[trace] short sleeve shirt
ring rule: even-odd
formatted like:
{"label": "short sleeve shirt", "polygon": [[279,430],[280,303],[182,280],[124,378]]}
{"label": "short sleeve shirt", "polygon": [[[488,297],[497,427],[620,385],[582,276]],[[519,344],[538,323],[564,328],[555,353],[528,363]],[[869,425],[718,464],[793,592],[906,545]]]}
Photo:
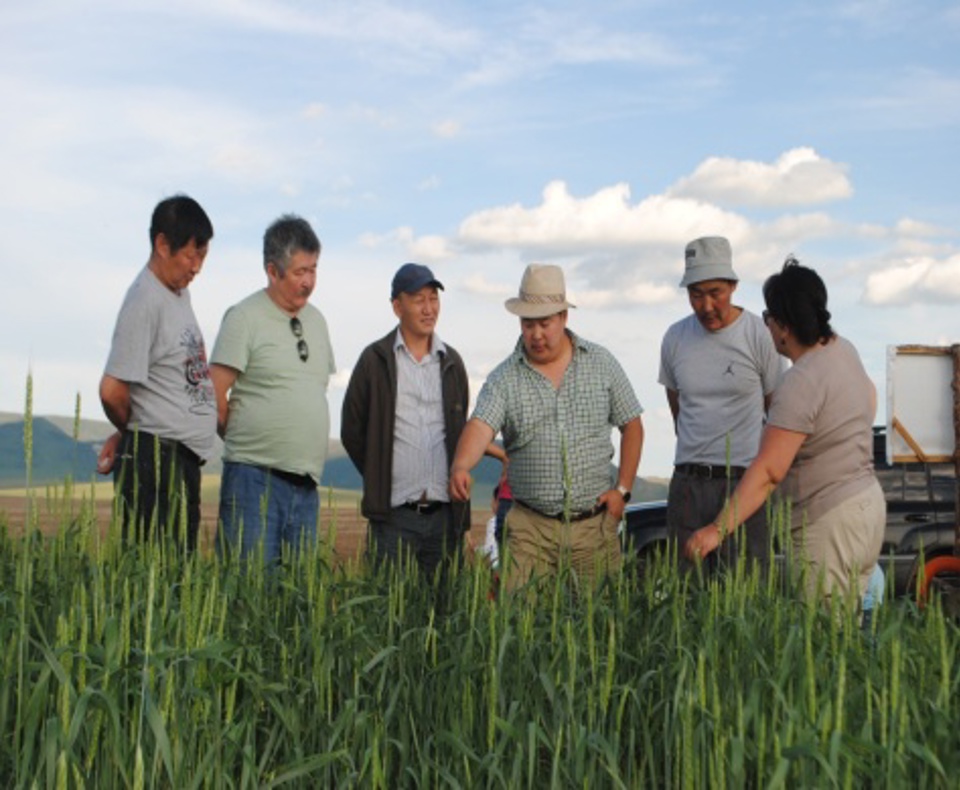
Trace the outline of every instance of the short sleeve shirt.
{"label": "short sleeve shirt", "polygon": [[527,362],[521,339],[512,355],[493,371],[481,389],[473,416],[501,433],[510,462],[508,469],[509,482],[515,499],[549,515],[588,510],[596,504],[596,498],[611,487],[613,478],[610,464],[614,454],[610,429],[625,425],[642,414],[642,409],[621,366],[606,349],[568,332],[574,347],[572,359],[558,388]]}
{"label": "short sleeve shirt", "polygon": [[328,452],[330,423],[327,392],[330,377],[336,369],[326,321],[318,309],[308,304],[298,313],[308,351],[307,360],[301,359],[289,317],[261,289],[229,309],[224,316],[211,358],[212,363],[234,368],[238,374],[230,394],[224,460],[309,475],[319,482]]}
{"label": "short sleeve shirt", "polygon": [[662,340],[659,383],[678,393],[679,406],[675,463],[749,466],[758,450],[764,415],[764,398],[775,390],[783,370],[783,362],[774,347],[768,331],[759,317],[744,309],[733,323],[715,332],[705,329],[695,315],[690,315],[670,327]]}
{"label": "short sleeve shirt", "polygon": [[145,267],[134,281],[126,295],[117,320],[105,373],[130,385],[130,412],[129,427],[182,443],[206,461],[212,457],[216,430],[216,400],[209,373],[204,341],[192,307],[188,289],[175,293],[163,285],[149,267]]}
{"label": "short sleeve shirt", "polygon": [[769,425],[807,435],[779,491],[793,502],[792,518],[795,529],[800,526],[804,517],[814,521],[832,508],[867,488],[874,481],[872,427],[875,411],[873,386],[853,345],[843,338],[838,337],[827,345],[802,355],[786,373],[774,396],[768,420]]}

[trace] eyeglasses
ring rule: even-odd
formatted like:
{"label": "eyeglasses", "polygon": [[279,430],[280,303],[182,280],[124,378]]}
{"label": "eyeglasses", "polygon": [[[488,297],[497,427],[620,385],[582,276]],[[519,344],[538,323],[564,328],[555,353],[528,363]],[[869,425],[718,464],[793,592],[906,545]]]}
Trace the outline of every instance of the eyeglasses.
{"label": "eyeglasses", "polygon": [[306,362],[309,357],[309,348],[305,339],[303,339],[303,329],[302,324],[298,317],[292,317],[290,320],[290,328],[293,334],[297,339],[297,351],[302,362]]}

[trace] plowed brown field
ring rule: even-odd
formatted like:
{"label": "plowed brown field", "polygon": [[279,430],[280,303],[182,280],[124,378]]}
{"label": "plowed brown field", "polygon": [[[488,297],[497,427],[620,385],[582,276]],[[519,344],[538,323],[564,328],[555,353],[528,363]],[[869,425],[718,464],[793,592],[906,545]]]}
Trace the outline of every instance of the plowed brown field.
{"label": "plowed brown field", "polygon": [[[335,554],[344,561],[356,557],[365,547],[367,527],[356,503],[341,505],[325,505],[321,508],[320,533],[322,538],[332,532],[334,538]],[[38,491],[35,497],[36,519],[41,531],[48,536],[55,534],[57,529],[71,521],[70,513],[80,513],[80,505],[75,502],[72,509],[61,501],[49,502],[43,492]],[[27,519],[28,499],[24,494],[0,493],[0,525],[5,525],[11,535],[21,535]],[[202,509],[201,546],[206,550],[212,550],[217,518],[217,499],[206,492]],[[466,546],[471,549],[483,543],[486,522],[490,515],[490,510],[473,508],[472,527],[466,537]],[[96,503],[96,520],[102,536],[106,534],[111,518],[111,502],[109,498],[98,497]],[[467,550],[467,556],[473,556],[473,551]]]}

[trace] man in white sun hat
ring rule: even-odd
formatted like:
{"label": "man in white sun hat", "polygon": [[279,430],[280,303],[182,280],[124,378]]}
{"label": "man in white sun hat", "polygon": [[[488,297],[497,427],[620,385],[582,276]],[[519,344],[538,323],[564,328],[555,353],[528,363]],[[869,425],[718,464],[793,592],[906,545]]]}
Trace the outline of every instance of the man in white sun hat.
{"label": "man in white sun hat", "polygon": [[[665,388],[677,435],[674,470],[668,496],[668,534],[682,548],[689,536],[718,512],[757,453],[764,416],[783,367],[762,319],[732,302],[739,280],[733,269],[731,245],[726,238],[715,236],[694,239],[685,248],[685,272],[679,286],[686,288],[693,313],[669,327],[662,341],[659,381]],[[739,534],[745,536],[747,556],[758,560],[765,568],[769,555],[769,540],[765,513],[763,507]],[[730,563],[736,561],[737,541],[726,541],[721,562]]]}
{"label": "man in white sun hat", "polygon": [[[643,442],[642,409],[622,368],[607,350],[580,337],[567,328],[568,308],[563,271],[556,265],[530,264],[524,272],[518,296],[505,301],[507,310],[520,318],[521,336],[513,353],[491,373],[480,392],[475,410],[460,438],[451,469],[450,488],[453,499],[468,500],[471,486],[470,473],[495,435],[500,431],[509,460],[508,478],[515,500],[505,522],[506,565],[504,569],[506,589],[514,589],[537,577],[552,574],[567,564],[580,581],[590,583],[599,575],[619,569],[620,548],[617,528],[636,477]],[[620,465],[617,475],[611,475],[612,426],[620,430]]]}

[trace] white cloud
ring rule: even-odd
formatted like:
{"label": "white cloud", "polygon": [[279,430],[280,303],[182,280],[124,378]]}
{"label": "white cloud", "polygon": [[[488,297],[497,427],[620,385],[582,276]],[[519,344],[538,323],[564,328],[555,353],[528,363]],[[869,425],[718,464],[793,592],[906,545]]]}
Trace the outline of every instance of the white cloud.
{"label": "white cloud", "polygon": [[746,219],[695,199],[652,196],[636,204],[630,203],[630,188],[625,182],[604,188],[585,198],[576,198],[570,194],[564,181],[553,181],[544,188],[541,205],[528,209],[519,204],[483,210],[468,216],[460,225],[457,236],[465,246],[479,248],[509,246],[540,253],[561,256],[581,254],[585,251],[614,250],[641,244],[676,244],[703,234],[722,232],[732,238],[742,236],[747,230]]}
{"label": "white cloud", "polygon": [[590,290],[580,292],[574,302],[580,307],[595,309],[610,307],[624,307],[638,305],[644,305],[665,304],[676,300],[678,291],[677,286],[645,282],[638,282],[622,289]]}
{"label": "white cloud", "polygon": [[710,157],[697,167],[692,175],[681,179],[668,191],[668,195],[714,201],[722,204],[771,207],[814,204],[849,198],[854,192],[846,173],[846,166],[820,157],[813,148],[803,147],[787,151],[772,163],[735,159],[724,157]]}
{"label": "white cloud", "polygon": [[276,166],[276,161],[270,152],[258,146],[240,142],[227,142],[210,152],[210,164],[213,170],[226,177],[244,179],[256,178],[268,172]]}
{"label": "white cloud", "polygon": [[372,106],[356,104],[352,104],[346,109],[345,114],[349,119],[368,124],[380,129],[387,130],[395,128],[398,124],[397,118],[393,115],[381,109]]}
{"label": "white cloud", "polygon": [[426,235],[421,237],[411,238],[408,244],[409,255],[415,260],[428,263],[443,261],[449,259],[452,254],[444,237],[436,235]]}
{"label": "white cloud", "polygon": [[401,56],[419,61],[472,50],[477,46],[477,33],[468,28],[446,23],[432,15],[385,2],[368,2],[361,0],[345,4],[325,4],[318,6],[269,0],[212,0],[206,3],[195,3],[184,0],[176,2],[157,2],[157,12],[175,13],[193,18],[209,18],[226,25],[321,40],[377,45],[366,51],[382,58]]}
{"label": "white cloud", "polygon": [[462,128],[460,122],[450,119],[436,123],[433,127],[433,133],[440,138],[449,139],[456,137],[460,134]]}
{"label": "white cloud", "polygon": [[490,297],[507,298],[516,294],[516,289],[503,284],[490,282],[483,274],[474,274],[467,277],[461,285],[462,289],[466,292],[486,297]]}
{"label": "white cloud", "polygon": [[420,182],[417,186],[419,191],[431,191],[439,188],[441,183],[439,177],[435,175],[431,175]]}
{"label": "white cloud", "polygon": [[314,102],[305,106],[302,112],[302,116],[306,119],[316,119],[321,117],[327,113],[327,108],[325,104],[318,102]]}
{"label": "white cloud", "polygon": [[408,226],[402,226],[383,234],[367,233],[362,235],[359,240],[360,245],[368,249],[395,248],[402,251],[405,256],[421,262],[434,263],[449,259],[452,255],[447,238],[437,235],[416,236],[412,228]]}
{"label": "white cloud", "polygon": [[916,302],[933,302],[950,303],[960,301],[960,252],[941,260],[929,257],[908,259],[868,275],[863,300],[871,305],[903,305]]}
{"label": "white cloud", "polygon": [[911,68],[890,81],[887,93],[855,100],[858,116],[871,130],[890,129],[902,131],[933,129],[960,125],[960,76],[942,74],[931,69]]}
{"label": "white cloud", "polygon": [[625,30],[612,20],[606,28],[596,23],[597,14],[564,13],[552,7],[548,11],[537,8],[525,14],[521,11],[514,21],[509,35],[486,41],[484,49],[478,58],[479,64],[464,76],[464,85],[489,87],[516,81],[530,82],[558,69],[608,64],[630,64],[658,69],[675,69],[696,62],[697,57],[681,47],[672,39],[636,25]]}
{"label": "white cloud", "polygon": [[940,227],[926,222],[915,220],[911,218],[902,218],[895,225],[894,231],[901,236],[920,237],[933,237],[950,236],[955,235],[955,232],[948,228]]}

